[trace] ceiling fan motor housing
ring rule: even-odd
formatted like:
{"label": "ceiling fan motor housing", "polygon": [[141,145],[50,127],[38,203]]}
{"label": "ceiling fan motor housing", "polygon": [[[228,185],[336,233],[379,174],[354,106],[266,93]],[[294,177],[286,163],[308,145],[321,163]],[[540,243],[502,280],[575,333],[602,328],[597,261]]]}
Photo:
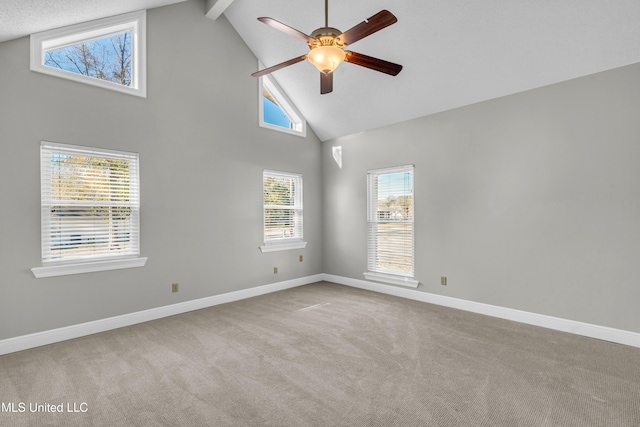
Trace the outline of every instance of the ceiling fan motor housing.
{"label": "ceiling fan motor housing", "polygon": [[[323,27],[319,28],[312,32],[310,36],[322,45],[328,45],[339,44],[340,48],[345,45],[339,43],[336,38],[343,33],[336,28],[328,27]],[[309,44],[311,48],[312,47],[310,42]]]}

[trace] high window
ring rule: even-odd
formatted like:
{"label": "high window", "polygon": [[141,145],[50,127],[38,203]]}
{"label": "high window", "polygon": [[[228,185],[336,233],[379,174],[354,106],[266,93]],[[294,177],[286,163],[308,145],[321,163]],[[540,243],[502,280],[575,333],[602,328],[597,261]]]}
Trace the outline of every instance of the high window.
{"label": "high window", "polygon": [[290,173],[264,170],[263,175],[263,198],[264,220],[264,245],[260,247],[263,252],[302,248],[307,245],[303,240],[303,184],[302,175]]}
{"label": "high window", "polygon": [[139,170],[138,154],[53,143],[42,141],[41,146],[41,226],[42,268],[31,269],[37,277],[141,266],[147,259],[139,258]]}
{"label": "high window", "polygon": [[276,83],[270,75],[260,76],[260,86],[259,101],[260,109],[259,113],[260,121],[260,126],[271,129],[301,136],[306,136],[306,122],[293,104]]}
{"label": "high window", "polygon": [[31,35],[31,70],[135,95],[146,97],[145,62],[145,34],[146,12],[141,11],[57,29]]}
{"label": "high window", "polygon": [[418,283],[414,278],[414,192],[413,165],[369,171],[367,175],[367,198],[368,208],[367,212],[368,230],[367,237],[368,271],[364,276],[368,279],[413,287],[417,287]]}

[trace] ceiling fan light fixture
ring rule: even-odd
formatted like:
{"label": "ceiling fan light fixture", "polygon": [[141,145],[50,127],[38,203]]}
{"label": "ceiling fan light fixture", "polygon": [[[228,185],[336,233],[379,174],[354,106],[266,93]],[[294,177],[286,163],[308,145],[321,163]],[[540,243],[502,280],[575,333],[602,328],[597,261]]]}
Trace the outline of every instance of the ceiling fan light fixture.
{"label": "ceiling fan light fixture", "polygon": [[397,22],[397,18],[387,10],[383,10],[344,32],[328,26],[328,0],[325,0],[325,26],[317,29],[309,35],[269,17],[259,17],[259,21],[286,34],[306,42],[311,52],[251,74],[256,78],[308,59],[320,72],[320,95],[331,93],[333,89],[333,72],[343,61],[394,76],[402,70],[402,66],[397,64],[354,52],[344,50],[344,46],[352,44]]}
{"label": "ceiling fan light fixture", "polygon": [[341,48],[334,46],[319,46],[312,49],[307,55],[307,59],[321,72],[325,74],[331,73],[345,60],[345,52]]}

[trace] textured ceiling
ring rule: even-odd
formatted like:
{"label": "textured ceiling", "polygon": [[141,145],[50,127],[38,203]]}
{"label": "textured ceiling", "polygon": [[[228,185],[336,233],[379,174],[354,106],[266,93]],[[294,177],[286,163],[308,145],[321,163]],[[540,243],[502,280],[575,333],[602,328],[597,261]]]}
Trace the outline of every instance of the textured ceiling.
{"label": "textured ceiling", "polygon": [[0,42],[25,36],[37,32],[130,12],[140,10],[154,8],[186,0],[36,0],[0,0]]}
{"label": "textured ceiling", "polygon": [[[640,62],[640,0],[403,0],[329,0],[329,25],[344,31],[385,8],[397,16],[397,23],[349,46],[350,50],[401,64],[405,67],[398,76],[393,77],[351,64],[343,64],[335,72],[334,91],[327,95],[319,95],[319,73],[310,63],[302,62],[271,74],[296,105],[321,140],[327,140],[410,119],[634,63]],[[268,67],[308,52],[306,44],[258,22],[256,17],[269,16],[308,34],[324,24],[324,2],[320,0],[234,0],[224,14],[259,60]],[[0,0],[0,41],[21,37],[36,32],[123,13],[177,3],[181,0]]]}

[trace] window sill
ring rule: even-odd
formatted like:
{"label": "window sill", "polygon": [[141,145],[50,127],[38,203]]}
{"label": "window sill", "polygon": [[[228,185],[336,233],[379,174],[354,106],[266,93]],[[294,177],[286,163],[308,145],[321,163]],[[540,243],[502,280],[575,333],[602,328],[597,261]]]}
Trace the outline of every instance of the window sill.
{"label": "window sill", "polygon": [[144,257],[139,258],[123,259],[91,262],[57,265],[31,268],[31,270],[36,278],[41,278],[77,274],[102,271],[128,268],[141,267],[145,265],[148,258]]}
{"label": "window sill", "polygon": [[306,248],[307,242],[300,241],[300,242],[279,243],[267,244],[259,247],[262,253],[288,250]]}
{"label": "window sill", "polygon": [[404,286],[413,288],[417,288],[420,282],[410,277],[401,276],[397,275],[387,274],[372,272],[365,272],[364,275],[366,279],[379,282],[391,284]]}

